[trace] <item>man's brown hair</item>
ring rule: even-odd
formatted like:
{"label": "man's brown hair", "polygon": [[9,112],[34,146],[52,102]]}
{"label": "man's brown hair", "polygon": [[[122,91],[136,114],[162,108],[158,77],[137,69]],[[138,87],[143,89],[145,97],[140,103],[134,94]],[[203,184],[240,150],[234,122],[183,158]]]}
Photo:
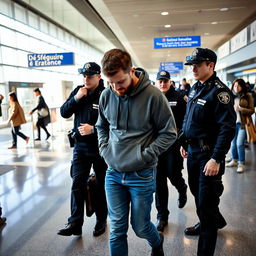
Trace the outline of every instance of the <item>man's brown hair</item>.
{"label": "man's brown hair", "polygon": [[110,76],[110,77],[115,75],[120,69],[124,71],[125,73],[129,73],[130,70],[132,66],[131,58],[128,52],[124,51],[120,49],[112,49],[108,51],[104,54],[104,55],[101,62],[102,66],[102,70],[105,76]]}

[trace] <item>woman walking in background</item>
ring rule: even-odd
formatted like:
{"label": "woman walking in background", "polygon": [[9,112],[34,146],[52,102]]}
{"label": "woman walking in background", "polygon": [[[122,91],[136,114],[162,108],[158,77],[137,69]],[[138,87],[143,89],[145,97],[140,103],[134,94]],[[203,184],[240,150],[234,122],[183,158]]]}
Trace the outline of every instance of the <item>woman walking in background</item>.
{"label": "woman walking in background", "polygon": [[248,91],[245,81],[242,79],[236,79],[232,84],[231,90],[235,96],[235,101],[234,108],[236,112],[237,117],[236,122],[236,133],[234,138],[231,144],[231,148],[232,160],[226,164],[226,167],[238,167],[237,170],[238,173],[242,173],[245,169],[245,148],[246,132],[245,125],[247,116],[251,116],[254,112],[254,103],[252,95]]}
{"label": "woman walking in background", "polygon": [[36,124],[38,132],[38,137],[34,140],[39,141],[41,140],[40,126],[45,132],[46,134],[46,140],[51,136],[46,127],[49,122],[50,124],[50,118],[49,109],[43,97],[39,88],[34,89],[34,93],[37,98],[37,106],[28,114],[32,115],[34,111],[36,111],[37,109],[38,115],[38,120]]}
{"label": "woman walking in background", "polygon": [[10,104],[9,115],[8,123],[11,123],[12,129],[12,135],[13,139],[12,146],[8,147],[8,149],[16,149],[17,147],[17,135],[24,139],[26,142],[27,144],[29,141],[29,137],[28,137],[21,132],[20,131],[21,125],[25,123],[26,123],[24,112],[18,101],[17,97],[15,92],[11,92],[10,94],[9,92],[9,100]]}

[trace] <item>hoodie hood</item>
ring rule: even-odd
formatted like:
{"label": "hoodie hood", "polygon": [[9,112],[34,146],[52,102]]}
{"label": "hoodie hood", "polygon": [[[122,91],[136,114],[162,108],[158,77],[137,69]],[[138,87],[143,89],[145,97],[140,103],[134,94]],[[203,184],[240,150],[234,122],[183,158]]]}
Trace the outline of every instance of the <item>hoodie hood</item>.
{"label": "hoodie hood", "polygon": [[120,128],[120,126],[126,131],[128,128],[128,124],[130,109],[130,98],[135,97],[148,87],[151,83],[151,82],[147,73],[144,69],[140,68],[136,69],[135,70],[135,74],[139,79],[137,84],[133,87],[129,93],[129,94],[123,96],[119,96],[113,89],[110,85],[110,90],[114,93],[117,98],[117,113],[116,118],[114,122],[116,130]]}

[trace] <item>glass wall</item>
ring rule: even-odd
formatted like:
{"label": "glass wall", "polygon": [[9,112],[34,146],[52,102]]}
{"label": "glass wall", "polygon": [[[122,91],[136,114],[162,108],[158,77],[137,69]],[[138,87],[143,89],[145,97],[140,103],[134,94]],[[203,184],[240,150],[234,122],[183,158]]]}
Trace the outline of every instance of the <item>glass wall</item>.
{"label": "glass wall", "polygon": [[[8,94],[10,90],[9,84],[12,82],[19,82],[15,89],[20,102],[27,110],[29,102],[33,103],[33,96],[29,95],[32,91],[31,84],[43,84],[42,91],[46,101],[51,108],[57,108],[61,106],[67,96],[65,90],[63,90],[63,84],[72,84],[75,86],[82,83],[82,77],[78,75],[77,69],[83,66],[84,62],[93,61],[100,63],[102,52],[92,47],[70,33],[58,26],[20,6],[12,1],[0,0],[0,93],[5,96],[2,106],[3,112],[3,116],[0,120],[0,122],[6,120],[7,116],[8,100]],[[32,68],[28,67],[27,55],[31,53],[62,53],[65,52],[73,52],[75,57],[75,64],[67,66],[48,67]],[[29,88],[25,87],[29,84]]]}

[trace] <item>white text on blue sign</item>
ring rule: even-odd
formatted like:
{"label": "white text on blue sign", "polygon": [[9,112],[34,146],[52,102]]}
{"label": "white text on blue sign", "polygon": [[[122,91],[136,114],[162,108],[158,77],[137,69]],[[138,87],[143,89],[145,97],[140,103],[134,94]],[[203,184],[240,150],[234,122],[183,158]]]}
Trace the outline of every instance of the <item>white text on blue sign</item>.
{"label": "white text on blue sign", "polygon": [[74,53],[72,52],[69,52],[65,53],[48,53],[32,54],[28,54],[28,66],[31,67],[40,67],[53,66],[72,65],[74,64]]}
{"label": "white text on blue sign", "polygon": [[201,41],[200,36],[187,36],[185,37],[170,37],[154,38],[154,47],[155,49],[166,48],[176,48],[191,47],[201,46]]}

